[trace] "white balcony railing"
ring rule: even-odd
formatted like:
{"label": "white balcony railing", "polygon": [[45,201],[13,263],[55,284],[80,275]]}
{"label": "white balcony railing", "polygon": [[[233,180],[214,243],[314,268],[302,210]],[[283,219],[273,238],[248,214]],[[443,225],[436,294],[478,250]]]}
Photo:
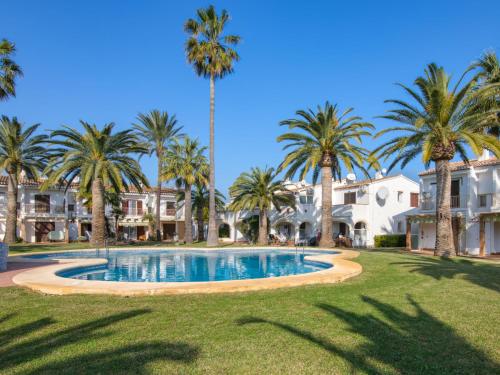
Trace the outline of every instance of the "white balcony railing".
{"label": "white balcony railing", "polygon": [[25,204],[23,212],[28,215],[38,215],[42,216],[59,215],[65,215],[65,209],[64,205],[52,205],[40,204],[34,203],[36,204]]}
{"label": "white balcony railing", "polygon": [[143,216],[145,212],[143,208],[137,208],[130,207],[126,208],[123,208],[123,214],[126,216]]}
{"label": "white balcony railing", "polygon": [[423,210],[434,210],[435,208],[435,206],[434,201],[429,199],[430,200],[423,200],[422,199],[420,208]]}
{"label": "white balcony railing", "polygon": [[175,208],[173,209],[164,209],[160,210],[160,215],[164,217],[172,217],[176,216],[176,210]]}

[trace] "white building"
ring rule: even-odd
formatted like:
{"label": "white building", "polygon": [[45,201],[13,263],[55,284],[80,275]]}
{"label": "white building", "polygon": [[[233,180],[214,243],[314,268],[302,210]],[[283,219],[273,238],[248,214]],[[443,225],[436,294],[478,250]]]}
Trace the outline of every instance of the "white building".
{"label": "white building", "polygon": [[[500,252],[500,160],[491,157],[486,153],[478,160],[471,160],[468,165],[463,162],[451,162],[451,203],[453,236],[455,248],[461,253],[472,255],[488,255]],[[418,228],[418,235],[413,235],[412,248],[431,249],[435,248],[436,228],[435,220],[436,212],[436,176],[434,168],[420,174],[420,208],[416,214],[408,216],[408,220],[413,226]]]}
{"label": "white building", "polygon": [[[56,186],[40,192],[40,183],[21,178],[19,183],[18,202],[18,237],[27,242],[46,242],[50,232],[56,232],[59,239],[65,239],[68,232],[69,240],[75,240],[81,237],[86,237],[92,231],[91,224],[92,214],[83,201],[77,198],[78,187],[75,183],[66,191],[61,187]],[[150,188],[140,192],[131,187],[129,192],[122,193],[122,209],[123,214],[115,217],[110,206],[106,206],[106,215],[112,232],[115,228],[115,219],[118,219],[118,226],[119,234],[129,240],[146,240],[149,235],[149,222],[143,216],[147,213],[154,213],[156,205],[156,191]],[[176,231],[179,235],[179,239],[184,237],[184,223],[183,208],[176,210],[176,190],[164,188],[161,195],[161,221],[162,235],[165,240],[172,239]],[[4,237],[7,211],[7,176],[0,176],[0,239]]]}
{"label": "white building", "polygon": [[[384,177],[378,173],[375,178],[361,181],[352,180],[333,181],[333,188],[332,197],[333,231],[334,239],[338,239],[339,235],[349,238],[352,245],[361,247],[374,245],[374,236],[386,234],[404,234],[406,230],[406,215],[413,211],[418,205],[418,197],[419,187],[416,182],[402,175]],[[296,205],[295,210],[290,207],[285,207],[279,212],[272,210],[269,216],[271,228],[271,233],[281,233],[294,242],[315,237],[321,228],[321,184],[313,185],[304,181],[295,183],[290,182],[287,187],[296,195]],[[250,212],[226,212],[219,215],[219,225],[225,225],[229,230],[229,239],[233,241],[243,241],[245,237],[238,228],[241,221],[255,214]]]}

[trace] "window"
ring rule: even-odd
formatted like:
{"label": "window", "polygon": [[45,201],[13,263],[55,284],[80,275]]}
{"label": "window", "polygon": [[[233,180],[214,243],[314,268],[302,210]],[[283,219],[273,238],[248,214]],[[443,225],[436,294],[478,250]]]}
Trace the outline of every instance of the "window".
{"label": "window", "polygon": [[479,207],[487,207],[487,195],[485,194],[480,194],[482,195],[478,195]]}
{"label": "window", "polygon": [[418,207],[419,198],[419,194],[417,193],[410,193],[410,206],[413,207]]}
{"label": "window", "polygon": [[73,204],[68,204],[68,212],[74,212],[75,208],[75,205]]}
{"label": "window", "polygon": [[403,193],[402,191],[398,191],[397,194],[397,199],[398,203],[402,203],[403,199]]}
{"label": "window", "polygon": [[305,194],[301,194],[299,198],[299,202],[302,204],[313,204],[313,192],[312,190],[308,190]]}
{"label": "window", "polygon": [[122,202],[122,209],[125,215],[139,215],[139,216],[143,214],[143,202],[140,200],[125,200],[123,201]]}
{"label": "window", "polygon": [[49,213],[50,211],[50,195],[42,194],[36,194],[35,197],[35,212],[38,213]]}
{"label": "window", "polygon": [[356,204],[356,192],[347,192],[349,193],[344,193],[344,204]]}
{"label": "window", "polygon": [[175,202],[171,201],[167,201],[166,204],[166,215],[169,216],[174,216],[176,211],[175,206]]}

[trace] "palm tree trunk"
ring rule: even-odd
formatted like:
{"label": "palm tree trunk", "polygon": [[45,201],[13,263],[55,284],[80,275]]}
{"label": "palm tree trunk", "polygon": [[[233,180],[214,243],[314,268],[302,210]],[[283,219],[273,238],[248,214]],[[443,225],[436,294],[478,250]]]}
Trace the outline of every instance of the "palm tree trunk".
{"label": "palm tree trunk", "polygon": [[258,245],[265,246],[268,244],[268,236],[267,215],[267,211],[264,209],[259,211],[259,230],[258,241]]}
{"label": "palm tree trunk", "polygon": [[92,244],[97,247],[103,247],[105,240],[105,213],[104,192],[104,188],[101,178],[96,178],[92,183]]}
{"label": "palm tree trunk", "polygon": [[203,212],[203,208],[200,204],[198,208],[197,206],[197,217],[198,237],[198,242],[200,242],[204,240],[204,227]]}
{"label": "palm tree trunk", "polygon": [[436,170],[436,187],[437,191],[436,196],[436,238],[434,255],[439,256],[451,256],[453,253],[453,242],[452,225],[450,204],[451,190],[451,175],[449,165],[449,160],[435,160]]}
{"label": "palm tree trunk", "polygon": [[161,229],[160,231],[161,223],[160,211],[161,207],[161,179],[160,179],[162,163],[161,164],[161,159],[162,155],[158,151],[157,155],[158,161],[158,171],[157,169],[158,175],[157,185],[156,202],[156,218],[155,222],[156,232],[156,239],[157,241],[161,241]]}
{"label": "palm tree trunk", "polygon": [[320,247],[333,247],[332,224],[332,173],[330,164],[327,163],[322,165],[321,169],[322,199],[321,233],[321,238],[319,244]]}
{"label": "palm tree trunk", "polygon": [[208,231],[207,246],[218,246],[218,230],[217,232],[215,197],[215,172],[214,149],[214,121],[215,99],[215,83],[213,75],[210,78],[210,127],[209,164],[209,218]]}
{"label": "palm tree trunk", "polygon": [[17,208],[18,186],[18,180],[16,172],[8,174],[8,184],[7,203],[7,207],[6,230],[4,240],[5,243],[10,244],[15,243],[17,239]]}
{"label": "palm tree trunk", "polygon": [[192,229],[192,204],[191,189],[191,185],[186,184],[185,187],[185,203],[184,201],[185,207],[185,243],[189,244],[193,242]]}

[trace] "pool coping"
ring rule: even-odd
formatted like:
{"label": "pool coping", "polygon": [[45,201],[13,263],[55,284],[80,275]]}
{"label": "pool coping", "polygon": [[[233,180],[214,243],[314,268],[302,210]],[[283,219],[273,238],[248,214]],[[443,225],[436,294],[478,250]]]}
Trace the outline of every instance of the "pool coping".
{"label": "pool coping", "polygon": [[[187,294],[227,293],[266,290],[316,284],[337,283],[358,275],[362,272],[362,265],[349,260],[359,256],[359,252],[353,250],[304,248],[305,251],[318,251],[319,255],[307,255],[305,260],[330,264],[332,267],[319,271],[296,275],[254,279],[195,282],[122,282],[72,279],[58,276],[57,273],[77,268],[103,265],[107,263],[107,259],[97,258],[91,258],[55,259],[58,263],[28,270],[14,276],[13,283],[46,294],[62,295],[77,294],[92,294],[126,296],[168,295]],[[215,251],[282,250],[296,250],[296,247],[266,247],[250,248],[246,247],[230,248],[191,248],[163,247],[148,249],[149,250]],[[37,263],[46,259],[27,258],[25,254],[9,256],[9,260],[19,260]],[[147,250],[142,247],[132,247],[130,248],[111,248],[108,250]],[[94,249],[63,251],[67,252],[97,251]],[[55,252],[47,251],[45,252],[31,253],[27,256],[39,254],[50,254]],[[326,254],[332,251],[339,252],[335,254]]]}

